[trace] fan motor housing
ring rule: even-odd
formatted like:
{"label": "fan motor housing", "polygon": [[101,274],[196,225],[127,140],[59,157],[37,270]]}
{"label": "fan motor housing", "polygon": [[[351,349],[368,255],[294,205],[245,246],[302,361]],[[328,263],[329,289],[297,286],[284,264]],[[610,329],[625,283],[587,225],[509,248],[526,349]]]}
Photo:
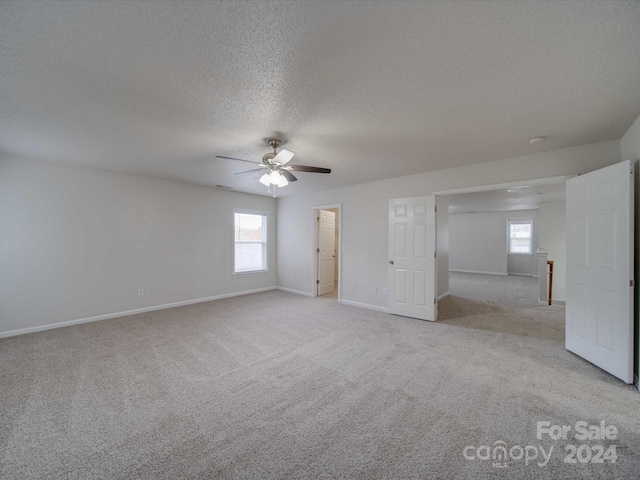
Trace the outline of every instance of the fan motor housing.
{"label": "fan motor housing", "polygon": [[278,148],[281,144],[282,143],[281,140],[277,139],[269,139],[268,141],[268,145],[273,148],[274,148],[274,150]]}
{"label": "fan motor housing", "polygon": [[266,153],[263,157],[263,163],[267,164],[271,164],[271,160],[276,156],[276,154],[272,152],[268,152],[270,153]]}

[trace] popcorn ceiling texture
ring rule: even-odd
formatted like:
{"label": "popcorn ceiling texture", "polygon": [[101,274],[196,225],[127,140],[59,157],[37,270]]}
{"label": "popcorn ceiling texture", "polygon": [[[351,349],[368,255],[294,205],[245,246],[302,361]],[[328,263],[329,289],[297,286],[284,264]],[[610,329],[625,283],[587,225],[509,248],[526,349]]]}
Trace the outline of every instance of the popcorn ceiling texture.
{"label": "popcorn ceiling texture", "polygon": [[[287,195],[620,138],[640,113],[640,2],[392,2],[262,1],[243,2],[57,2],[0,2],[0,153],[123,171],[207,185],[219,184],[254,193],[266,194],[255,174],[232,176],[247,165],[213,158],[218,154],[259,161],[268,150],[264,140],[276,134],[288,142],[284,146],[296,152],[295,163],[333,168],[332,175],[301,174],[299,181],[279,193]],[[550,141],[531,147],[526,141],[534,135],[547,135]]]}

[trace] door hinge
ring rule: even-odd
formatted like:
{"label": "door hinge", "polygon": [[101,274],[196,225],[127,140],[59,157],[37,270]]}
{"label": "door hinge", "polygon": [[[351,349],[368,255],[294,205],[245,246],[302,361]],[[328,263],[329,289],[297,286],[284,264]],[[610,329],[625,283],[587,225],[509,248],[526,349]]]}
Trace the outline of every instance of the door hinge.
{"label": "door hinge", "polygon": [[434,258],[437,258],[437,252],[434,251]]}
{"label": "door hinge", "polygon": [[438,299],[434,298],[434,304],[437,304],[437,300]]}
{"label": "door hinge", "polygon": [[319,215],[316,219],[318,222],[320,219]]}
{"label": "door hinge", "polygon": [[629,285],[631,287],[635,287],[635,282],[634,280],[630,280]]}
{"label": "door hinge", "polygon": [[316,280],[316,284],[319,285],[319,280]]}
{"label": "door hinge", "polygon": [[318,248],[316,249],[317,253],[320,253],[320,249]]}

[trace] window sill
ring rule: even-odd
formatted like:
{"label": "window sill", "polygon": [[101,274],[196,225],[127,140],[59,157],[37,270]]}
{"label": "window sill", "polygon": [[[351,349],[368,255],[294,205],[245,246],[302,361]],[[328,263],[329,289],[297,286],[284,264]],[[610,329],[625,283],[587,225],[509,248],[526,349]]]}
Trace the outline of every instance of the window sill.
{"label": "window sill", "polygon": [[255,275],[259,275],[268,274],[270,270],[254,270],[256,271],[239,272],[235,272],[234,271],[233,276],[240,276]]}

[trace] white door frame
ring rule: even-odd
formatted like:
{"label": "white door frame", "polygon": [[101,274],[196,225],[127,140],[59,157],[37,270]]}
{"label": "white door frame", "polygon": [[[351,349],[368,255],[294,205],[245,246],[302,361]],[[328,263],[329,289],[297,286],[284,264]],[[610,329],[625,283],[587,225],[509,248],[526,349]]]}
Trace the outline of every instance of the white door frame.
{"label": "white door frame", "polygon": [[322,205],[312,207],[312,223],[313,239],[311,252],[313,256],[313,277],[311,283],[312,286],[311,291],[313,297],[317,297],[317,286],[316,282],[318,274],[318,258],[317,254],[318,242],[318,225],[317,218],[319,210],[336,209],[338,210],[338,238],[336,248],[338,251],[338,277],[337,294],[338,302],[341,302],[342,274],[342,250],[341,246],[342,226],[342,220],[341,203],[337,203],[335,204]]}

